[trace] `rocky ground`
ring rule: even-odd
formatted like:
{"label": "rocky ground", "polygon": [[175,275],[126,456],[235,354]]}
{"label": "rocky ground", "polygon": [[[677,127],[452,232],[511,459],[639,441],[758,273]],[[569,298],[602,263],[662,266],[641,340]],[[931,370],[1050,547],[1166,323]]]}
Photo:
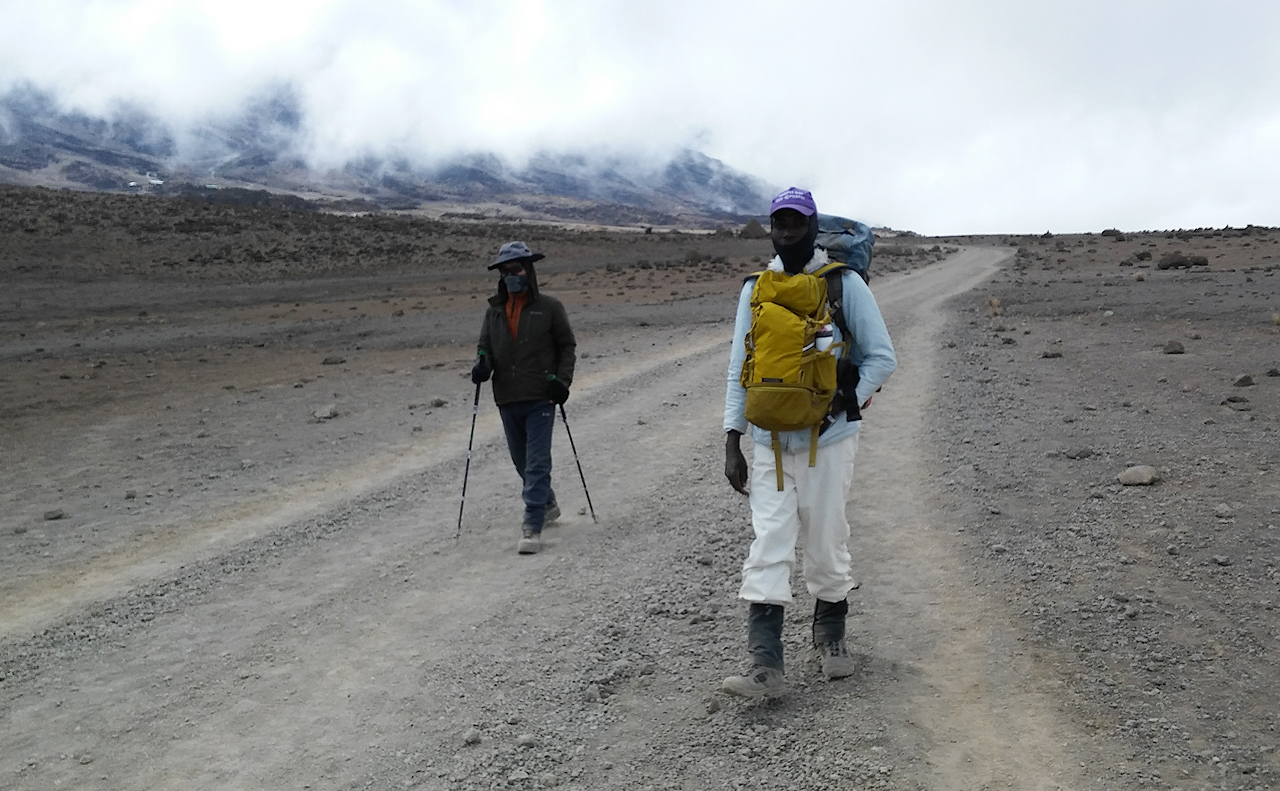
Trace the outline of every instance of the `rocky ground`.
{"label": "rocky ground", "polygon": [[[720,419],[725,351],[736,284],[769,254],[767,242],[708,235],[584,231],[247,209],[7,188],[0,236],[3,511],[0,515],[0,774],[15,788],[1042,788],[1271,788],[1275,777],[1276,554],[1280,320],[1271,250],[1280,233],[1257,229],[1145,234],[882,240],[873,282],[902,361],[868,414],[851,514],[860,587],[851,600],[850,633],[862,670],[846,682],[824,683],[803,649],[809,607],[801,584],[787,622],[789,696],[749,705],[716,694],[719,678],[741,669],[743,620],[736,575],[750,537],[747,503],[723,482]],[[481,266],[503,240],[522,237],[549,253],[541,279],[571,310],[582,360],[567,411],[600,524],[592,523],[564,433],[556,429],[556,487],[567,514],[536,557],[514,555],[519,499],[487,389],[480,404],[462,536],[454,538],[474,391],[466,376],[489,278]],[[1135,464],[1155,466],[1160,482],[1121,487],[1115,475]],[[1170,251],[1206,264],[1159,269]]]}

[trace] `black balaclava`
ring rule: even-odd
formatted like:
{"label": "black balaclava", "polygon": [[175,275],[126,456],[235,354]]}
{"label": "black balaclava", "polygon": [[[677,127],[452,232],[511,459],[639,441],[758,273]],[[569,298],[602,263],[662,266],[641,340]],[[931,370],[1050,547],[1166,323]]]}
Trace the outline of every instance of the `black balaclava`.
{"label": "black balaclava", "polygon": [[773,244],[775,251],[782,261],[785,271],[791,274],[798,274],[812,258],[818,232],[818,218],[816,214],[809,216],[809,229],[804,237],[791,245],[780,245],[774,240]]}

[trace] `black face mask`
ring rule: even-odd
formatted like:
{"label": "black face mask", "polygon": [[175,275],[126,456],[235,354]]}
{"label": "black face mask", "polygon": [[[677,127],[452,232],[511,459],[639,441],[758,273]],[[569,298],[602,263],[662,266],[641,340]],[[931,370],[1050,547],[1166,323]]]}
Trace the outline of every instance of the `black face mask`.
{"label": "black face mask", "polygon": [[803,238],[790,245],[781,245],[774,240],[773,245],[775,251],[782,261],[784,269],[790,274],[799,273],[812,258],[818,230],[818,221],[816,215],[809,217],[809,229]]}

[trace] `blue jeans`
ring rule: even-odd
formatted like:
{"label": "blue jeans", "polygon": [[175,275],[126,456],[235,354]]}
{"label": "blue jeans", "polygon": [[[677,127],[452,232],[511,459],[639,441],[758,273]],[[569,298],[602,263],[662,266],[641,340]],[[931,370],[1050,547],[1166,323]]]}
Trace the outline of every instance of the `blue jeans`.
{"label": "blue jeans", "polygon": [[530,400],[498,406],[512,460],[523,482],[523,498],[525,505],[523,527],[540,533],[543,528],[547,507],[557,501],[551,486],[551,473],[552,467],[551,444],[555,415],[555,405],[549,400]]}

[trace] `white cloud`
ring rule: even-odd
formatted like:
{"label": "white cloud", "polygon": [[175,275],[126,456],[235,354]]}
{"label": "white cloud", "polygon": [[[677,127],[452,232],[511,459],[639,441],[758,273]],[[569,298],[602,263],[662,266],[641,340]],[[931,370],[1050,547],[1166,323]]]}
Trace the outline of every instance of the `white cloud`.
{"label": "white cloud", "polygon": [[1029,231],[1280,222],[1280,196],[1274,191],[1280,152],[1280,6],[1263,2],[1200,3],[1183,0],[1070,3],[980,2],[640,2],[569,0],[247,2],[240,0],[0,1],[0,90],[26,80],[56,93],[68,106],[105,113],[120,99],[141,103],[180,125],[230,113],[271,85],[293,85],[307,119],[309,156],[321,165],[366,153],[401,153],[423,159],[488,149],[518,161],[541,149],[636,151],[658,156],[687,144],[774,183],[810,186],[824,208],[929,232]]}

